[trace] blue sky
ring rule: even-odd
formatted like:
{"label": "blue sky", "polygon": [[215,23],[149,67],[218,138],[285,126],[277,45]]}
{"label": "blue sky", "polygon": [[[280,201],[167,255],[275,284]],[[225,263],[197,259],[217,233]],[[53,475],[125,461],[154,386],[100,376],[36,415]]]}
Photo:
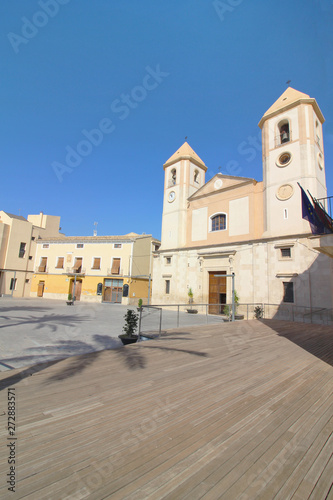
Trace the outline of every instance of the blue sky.
{"label": "blue sky", "polygon": [[[119,2],[108,0],[3,0],[0,5],[1,123],[1,209],[15,214],[44,213],[61,216],[62,230],[68,235],[91,235],[98,221],[98,235],[138,232],[160,237],[163,193],[163,164],[181,145],[187,136],[188,142],[208,167],[206,181],[217,173],[220,166],[224,172],[262,180],[259,119],[286,88],[286,81],[291,79],[291,86],[316,98],[325,117],[324,138],[328,194],[333,196],[333,56],[333,0],[296,0],[286,3],[270,0],[228,0],[219,2],[208,0],[123,0]],[[239,145],[253,141],[255,154],[241,155]]]}

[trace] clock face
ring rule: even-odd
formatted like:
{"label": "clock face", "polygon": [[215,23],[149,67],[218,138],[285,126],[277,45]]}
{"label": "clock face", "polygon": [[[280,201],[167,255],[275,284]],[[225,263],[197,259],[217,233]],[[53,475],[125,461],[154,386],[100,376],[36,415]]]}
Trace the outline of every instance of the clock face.
{"label": "clock face", "polygon": [[173,202],[175,198],[175,196],[176,196],[174,191],[171,191],[168,196],[168,200],[169,202]]}
{"label": "clock face", "polygon": [[286,184],[279,187],[276,194],[277,198],[281,200],[286,200],[290,198],[293,194],[294,190],[291,184]]}

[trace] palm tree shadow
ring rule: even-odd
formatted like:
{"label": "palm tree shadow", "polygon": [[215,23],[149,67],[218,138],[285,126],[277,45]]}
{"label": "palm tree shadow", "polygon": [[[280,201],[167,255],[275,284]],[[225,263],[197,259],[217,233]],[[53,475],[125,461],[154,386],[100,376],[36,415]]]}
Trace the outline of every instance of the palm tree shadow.
{"label": "palm tree shadow", "polygon": [[146,369],[146,359],[144,355],[144,349],[156,349],[166,351],[170,353],[175,352],[179,352],[201,357],[208,357],[208,354],[204,352],[188,350],[189,349],[183,349],[153,345],[147,345],[150,341],[145,341],[143,346],[141,343],[131,346],[127,346],[116,351],[118,355],[124,359],[125,363],[130,370],[142,369]]}
{"label": "palm tree shadow", "polygon": [[[39,363],[28,367],[16,374],[8,377],[0,381],[0,390],[4,389],[18,383],[27,378],[69,357],[73,357],[65,367],[48,377],[45,383],[50,383],[63,380],[81,373],[97,360],[103,350],[112,349],[120,346],[119,340],[105,335],[94,335],[95,344],[91,344],[80,341],[64,340],[60,340],[53,345],[49,346],[53,349],[53,356],[57,356],[58,359],[53,360],[49,360],[43,363]],[[37,354],[26,356],[19,358],[14,358],[5,361],[19,361],[33,359],[39,352],[44,351],[47,346],[28,348],[27,351],[37,351]]]}

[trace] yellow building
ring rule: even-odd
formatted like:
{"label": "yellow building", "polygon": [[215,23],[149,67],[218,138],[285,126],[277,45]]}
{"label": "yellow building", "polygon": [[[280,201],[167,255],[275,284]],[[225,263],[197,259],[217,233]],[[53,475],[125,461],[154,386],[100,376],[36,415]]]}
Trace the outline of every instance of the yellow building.
{"label": "yellow building", "polygon": [[26,297],[30,296],[30,289],[34,268],[34,264],[37,240],[42,237],[59,235],[59,229],[60,217],[47,215],[41,213],[38,215],[29,215],[28,219],[2,211],[0,211],[0,296]]}
{"label": "yellow building", "polygon": [[35,296],[56,299],[68,299],[69,293],[78,300],[93,302],[107,302],[127,304],[136,304],[141,297],[146,304],[151,293],[152,252],[159,248],[160,242],[150,235],[130,233],[122,236],[95,236],[73,237],[60,236],[40,239],[37,243],[34,272],[31,288],[31,296]]}

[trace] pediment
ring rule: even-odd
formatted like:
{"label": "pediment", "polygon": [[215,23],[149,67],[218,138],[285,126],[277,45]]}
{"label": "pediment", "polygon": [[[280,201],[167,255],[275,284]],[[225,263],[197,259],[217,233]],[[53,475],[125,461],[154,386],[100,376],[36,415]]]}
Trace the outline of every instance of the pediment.
{"label": "pediment", "polygon": [[189,198],[189,200],[193,200],[200,197],[207,196],[218,193],[223,191],[232,189],[236,189],[246,184],[252,183],[257,183],[256,179],[249,178],[232,176],[220,174],[216,174],[213,178],[209,180],[206,184],[199,189],[192,195]]}

